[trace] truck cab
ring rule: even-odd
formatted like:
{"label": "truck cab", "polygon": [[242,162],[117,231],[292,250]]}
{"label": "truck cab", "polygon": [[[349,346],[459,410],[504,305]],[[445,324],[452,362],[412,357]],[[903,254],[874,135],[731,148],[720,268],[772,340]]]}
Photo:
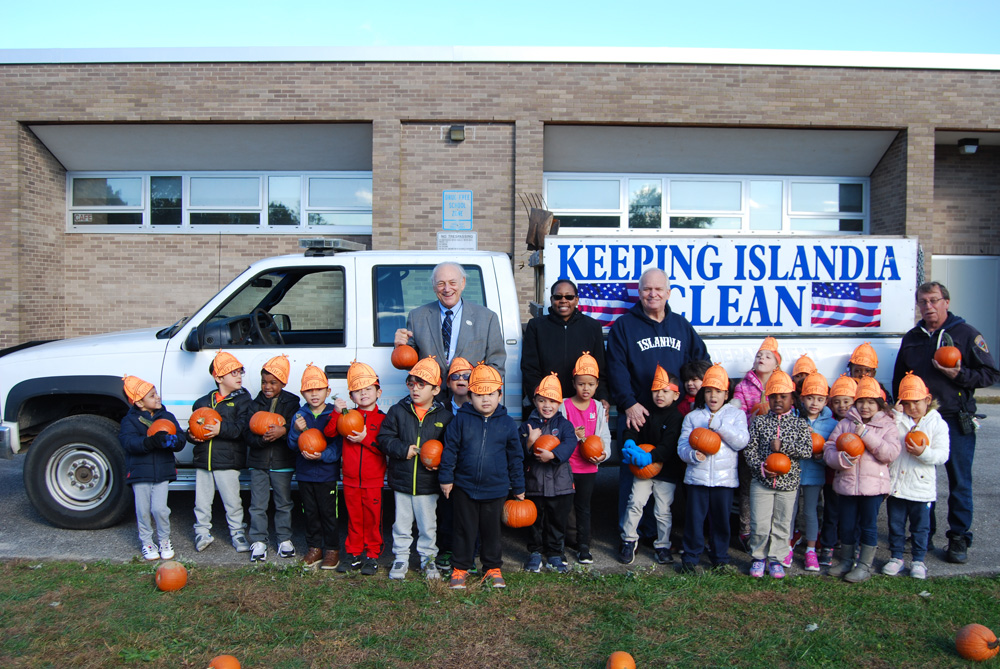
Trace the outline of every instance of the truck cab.
{"label": "truck cab", "polygon": [[[7,457],[26,451],[24,481],[29,500],[47,520],[61,527],[92,529],[117,523],[132,504],[124,479],[124,456],[117,439],[119,422],[129,408],[122,392],[122,375],[131,374],[155,383],[167,408],[184,424],[195,400],[215,388],[208,367],[220,348],[235,354],[247,370],[244,387],[255,396],[259,389],[259,370],[269,358],[286,353],[292,366],[287,390],[297,394],[299,376],[310,362],[326,370],[333,393],[347,399],[346,372],[354,359],[369,363],[379,372],[383,394],[378,404],[385,410],[405,395],[405,372],[393,368],[390,362],[394,332],[405,325],[409,310],[434,300],[430,274],[437,263],[455,258],[444,252],[404,251],[335,251],[321,246],[310,245],[305,254],[275,257],[255,262],[197,311],[170,326],[57,341],[0,352],[0,446]],[[462,299],[486,306],[498,314],[506,349],[505,402],[516,415],[521,405],[519,361],[521,328],[511,263],[506,253],[466,252],[460,261],[468,276]],[[172,489],[194,489],[191,444],[177,455],[178,477]]]}

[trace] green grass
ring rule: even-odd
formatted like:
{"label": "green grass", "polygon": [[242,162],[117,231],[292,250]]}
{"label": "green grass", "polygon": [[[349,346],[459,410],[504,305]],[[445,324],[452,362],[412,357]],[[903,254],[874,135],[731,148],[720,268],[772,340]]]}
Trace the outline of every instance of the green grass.
{"label": "green grass", "polygon": [[449,591],[443,583],[424,583],[413,574],[403,583],[389,582],[383,574],[371,579],[288,567],[224,568],[190,566],[189,585],[175,593],[160,593],[153,584],[154,566],[145,564],[0,562],[0,667],[205,667],[213,656],[226,653],[239,657],[244,667],[602,667],[612,650],[628,650],[640,667],[695,666],[768,667],[814,666],[855,667],[964,666],[954,649],[954,632],[971,621],[996,628],[1000,620],[1000,578],[915,579],[878,577],[854,587],[829,577],[800,577],[779,582],[735,576],[684,577],[660,570],[610,576],[580,572],[567,576],[508,573],[506,591]]}

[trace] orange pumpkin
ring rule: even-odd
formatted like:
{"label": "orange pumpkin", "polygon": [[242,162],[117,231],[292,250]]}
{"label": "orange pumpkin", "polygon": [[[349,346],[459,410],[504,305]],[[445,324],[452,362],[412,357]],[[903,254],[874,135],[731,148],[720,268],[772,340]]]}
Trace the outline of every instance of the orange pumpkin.
{"label": "orange pumpkin", "polygon": [[[663,466],[663,462],[654,462],[642,468],[633,465],[629,465],[630,472],[637,478],[642,479],[649,479],[654,477],[660,473]],[[654,446],[647,444],[640,444],[638,447],[648,453],[654,451]]]}
{"label": "orange pumpkin", "polygon": [[241,669],[241,665],[237,658],[231,655],[219,655],[212,659],[209,665],[209,669]]}
{"label": "orange pumpkin", "polygon": [[272,427],[281,427],[285,426],[286,422],[283,416],[279,414],[266,411],[258,411],[252,415],[249,425],[251,432],[257,435],[264,435]]}
{"label": "orange pumpkin", "polygon": [[961,352],[957,347],[951,346],[944,346],[935,351],[934,358],[942,367],[953,368],[959,364],[962,358]]}
{"label": "orange pumpkin", "polygon": [[550,434],[543,434],[535,441],[533,447],[535,454],[539,454],[543,451],[552,451],[561,444],[560,440],[556,437]]}
{"label": "orange pumpkin", "polygon": [[156,571],[155,580],[158,589],[166,592],[179,590],[186,585],[188,577],[187,571],[182,563],[171,560],[162,562]]}
{"label": "orange pumpkin", "polygon": [[171,421],[162,417],[152,422],[147,431],[147,436],[152,436],[159,432],[166,432],[171,435],[175,435],[177,430],[175,424]]}
{"label": "orange pumpkin", "polygon": [[597,459],[603,456],[604,450],[602,439],[596,435],[592,435],[587,437],[579,446],[580,456],[587,460]]}
{"label": "orange pumpkin", "polygon": [[425,442],[420,446],[419,453],[420,460],[423,465],[428,468],[435,468],[440,466],[441,458],[443,450],[443,445],[440,440],[432,439]]}
{"label": "orange pumpkin", "polygon": [[839,436],[836,442],[836,446],[839,451],[846,452],[849,456],[856,457],[861,455],[865,450],[863,442],[857,434],[846,432]]}
{"label": "orange pumpkin", "polygon": [[503,523],[509,527],[514,528],[528,527],[534,524],[537,518],[537,509],[534,503],[530,500],[517,500],[515,499],[506,501],[503,507],[502,518]]}
{"label": "orange pumpkin", "polygon": [[317,455],[323,452],[327,447],[327,442],[325,436],[319,429],[313,428],[304,431],[300,434],[297,444],[301,452]]}
{"label": "orange pumpkin", "polygon": [[716,432],[707,428],[698,427],[693,429],[689,437],[689,442],[692,448],[706,455],[714,455],[719,451],[721,444],[721,436]]}
{"label": "orange pumpkin", "polygon": [[969,624],[959,630],[956,636],[956,649],[963,658],[974,661],[982,661],[993,658],[1000,652],[1000,642],[990,629],[980,624]]}
{"label": "orange pumpkin", "polygon": [[906,434],[905,441],[906,445],[915,447],[918,446],[923,446],[925,447],[929,445],[929,438],[924,432],[916,430],[912,430]]}
{"label": "orange pumpkin", "polygon": [[198,409],[193,412],[189,420],[189,431],[192,436],[201,441],[208,439],[208,434],[207,429],[213,425],[221,423],[221,417],[219,413],[213,409],[208,407],[204,407]]}
{"label": "orange pumpkin", "polygon": [[767,401],[762,401],[755,405],[751,413],[752,416],[765,415],[771,410]]}
{"label": "orange pumpkin", "polygon": [[765,469],[776,474],[781,475],[789,473],[791,466],[791,461],[788,456],[782,453],[771,453],[766,459],[764,465]]}
{"label": "orange pumpkin", "polygon": [[636,669],[636,665],[633,657],[628,653],[624,651],[614,651],[609,657],[606,664],[606,669]]}
{"label": "orange pumpkin", "polygon": [[812,438],[812,450],[814,455],[818,455],[822,453],[825,445],[825,438],[820,435],[819,433],[813,432],[811,436]]}
{"label": "orange pumpkin", "polygon": [[345,437],[350,436],[355,432],[362,432],[365,428],[365,419],[363,414],[357,410],[351,409],[343,413],[338,419],[337,426],[337,430],[340,435]]}
{"label": "orange pumpkin", "polygon": [[404,344],[395,347],[391,355],[391,363],[396,369],[403,370],[410,370],[419,360],[419,355],[413,347]]}

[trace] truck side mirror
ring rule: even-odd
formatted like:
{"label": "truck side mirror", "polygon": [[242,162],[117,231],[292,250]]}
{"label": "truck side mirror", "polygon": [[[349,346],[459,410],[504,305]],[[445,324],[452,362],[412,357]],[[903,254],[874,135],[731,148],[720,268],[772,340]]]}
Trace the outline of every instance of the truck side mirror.
{"label": "truck side mirror", "polygon": [[201,350],[202,346],[200,334],[200,327],[196,327],[191,330],[185,340],[184,349],[191,352],[195,352]]}

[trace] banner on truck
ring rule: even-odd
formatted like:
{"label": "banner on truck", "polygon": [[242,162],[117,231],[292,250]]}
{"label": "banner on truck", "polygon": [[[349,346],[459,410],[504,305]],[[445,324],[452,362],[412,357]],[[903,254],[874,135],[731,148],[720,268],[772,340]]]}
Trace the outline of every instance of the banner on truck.
{"label": "banner on truck", "polygon": [[638,301],[638,280],[645,268],[658,267],[666,272],[671,289],[670,308],[686,317],[701,334],[756,334],[758,329],[784,333],[875,334],[900,334],[911,328],[915,318],[913,304],[917,270],[917,243],[913,239],[857,237],[815,238],[636,238],[625,242],[595,237],[571,237],[547,236],[544,257],[547,292],[557,279],[569,278],[579,285],[579,309],[602,321],[606,327]]}

